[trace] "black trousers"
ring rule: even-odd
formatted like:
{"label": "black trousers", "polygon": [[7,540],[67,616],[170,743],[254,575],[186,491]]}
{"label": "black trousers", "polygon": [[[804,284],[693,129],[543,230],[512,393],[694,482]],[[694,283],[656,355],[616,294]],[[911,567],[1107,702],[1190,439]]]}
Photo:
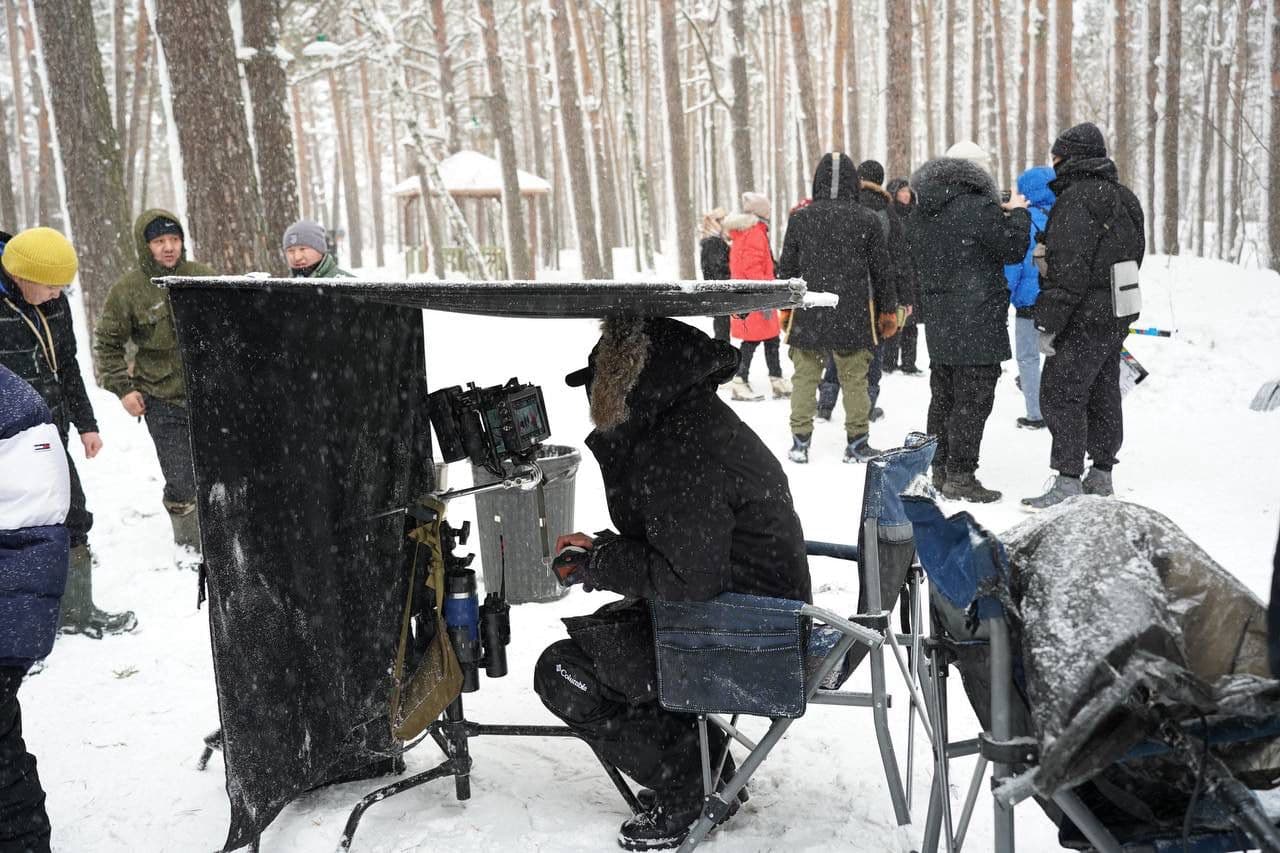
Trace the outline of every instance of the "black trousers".
{"label": "black trousers", "polygon": [[927,419],[927,431],[939,439],[933,465],[949,474],[971,474],[978,468],[980,447],[986,422],[993,409],[996,385],[1000,375],[1000,365],[951,366],[934,363],[930,367],[930,381],[931,395]]}
{"label": "black trousers", "polygon": [[1110,470],[1117,462],[1116,456],[1123,442],[1123,420],[1119,379],[1120,353],[1128,330],[1072,328],[1053,341],[1056,354],[1046,360],[1042,371],[1040,396],[1041,410],[1052,437],[1050,466],[1062,475],[1076,477],[1083,475],[1085,452],[1100,470]]}
{"label": "black trousers", "polygon": [[[93,524],[93,515],[87,509],[87,502],[78,473],[69,452],[67,458],[70,482],[70,503],[66,522],[71,548],[87,545],[89,532]],[[64,433],[63,437],[64,449],[67,443],[68,438]]]}
{"label": "black trousers", "polygon": [[761,342],[743,341],[740,346],[740,361],[737,375],[744,379],[748,378],[751,364],[757,347],[763,343],[769,377],[782,377],[782,371],[780,357],[780,337],[775,337]]}
{"label": "black trousers", "polygon": [[916,368],[918,344],[918,327],[913,317],[906,319],[906,325],[896,334],[883,342],[884,352],[884,365],[891,370]]}
{"label": "black trousers", "polygon": [[21,732],[21,714],[17,692],[25,673],[25,668],[0,667],[0,853],[47,853],[50,849],[50,825],[45,808],[45,795],[38,776],[35,757],[28,752]]}
{"label": "black trousers", "polygon": [[[562,640],[546,648],[534,669],[534,688],[548,709],[587,741],[601,757],[641,785],[653,789],[662,801],[686,805],[702,797],[701,761],[696,716],[665,711],[656,700],[634,705],[601,682],[594,662],[575,640]],[[714,725],[708,727],[713,758],[723,746],[724,736]]]}
{"label": "black trousers", "polygon": [[147,395],[145,399],[146,410],[145,421],[154,444],[165,481],[163,496],[167,503],[189,503],[195,500],[196,492],[188,414],[186,408]]}

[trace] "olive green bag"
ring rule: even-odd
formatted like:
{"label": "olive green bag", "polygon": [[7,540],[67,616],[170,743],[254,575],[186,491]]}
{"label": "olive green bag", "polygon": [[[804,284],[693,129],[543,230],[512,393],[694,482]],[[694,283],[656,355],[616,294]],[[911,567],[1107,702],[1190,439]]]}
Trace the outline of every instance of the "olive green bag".
{"label": "olive green bag", "polygon": [[[456,655],[450,643],[443,618],[444,563],[440,535],[440,526],[444,520],[445,504],[429,499],[425,505],[434,511],[434,519],[414,529],[409,536],[416,544],[407,597],[402,617],[399,645],[393,673],[393,688],[390,703],[391,726],[396,738],[408,740],[421,734],[461,692],[463,677]],[[420,664],[405,681],[404,668],[414,604],[414,595],[418,592],[435,595],[435,633]],[[428,565],[422,588],[418,590],[418,570],[425,551]]]}

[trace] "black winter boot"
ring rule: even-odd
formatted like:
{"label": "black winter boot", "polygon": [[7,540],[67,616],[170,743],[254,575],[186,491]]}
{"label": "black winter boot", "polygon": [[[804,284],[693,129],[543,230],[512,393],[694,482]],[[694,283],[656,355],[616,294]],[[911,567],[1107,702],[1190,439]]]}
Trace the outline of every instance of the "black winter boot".
{"label": "black winter boot", "polygon": [[809,462],[809,451],[811,440],[811,435],[793,435],[793,447],[788,451],[788,457],[792,462],[803,464]]}
{"label": "black winter boot", "polygon": [[865,433],[858,436],[849,437],[843,460],[846,463],[864,463],[879,457],[882,452],[868,445],[869,435]]}
{"label": "black winter boot", "polygon": [[948,472],[943,486],[941,490],[943,497],[952,500],[960,500],[979,503],[990,503],[999,501],[1002,497],[1001,492],[984,487],[973,473],[954,473]]}

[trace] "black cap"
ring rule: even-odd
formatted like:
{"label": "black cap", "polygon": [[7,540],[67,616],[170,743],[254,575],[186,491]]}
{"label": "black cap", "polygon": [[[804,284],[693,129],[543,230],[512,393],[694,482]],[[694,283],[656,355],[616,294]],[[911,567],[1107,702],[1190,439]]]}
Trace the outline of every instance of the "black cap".
{"label": "black cap", "polygon": [[858,165],[858,171],[862,180],[879,185],[883,184],[885,176],[885,170],[883,165],[877,161],[873,160],[867,160]]}
{"label": "black cap", "polygon": [[162,236],[171,234],[184,239],[184,233],[180,224],[169,218],[161,216],[154,219],[144,228],[144,240],[149,242]]}
{"label": "black cap", "polygon": [[1051,153],[1063,159],[1082,157],[1094,158],[1107,156],[1106,144],[1102,132],[1094,123],[1084,122],[1068,129],[1059,136],[1052,146]]}

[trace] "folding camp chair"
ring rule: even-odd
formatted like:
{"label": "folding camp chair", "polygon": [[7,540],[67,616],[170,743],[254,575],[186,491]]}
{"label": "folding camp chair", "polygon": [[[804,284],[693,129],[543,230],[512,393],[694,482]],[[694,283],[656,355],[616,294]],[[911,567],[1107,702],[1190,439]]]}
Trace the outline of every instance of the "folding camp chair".
{"label": "folding camp chair", "polygon": [[[1011,604],[1008,560],[1000,541],[963,512],[947,519],[930,497],[912,496],[904,498],[904,510],[912,522],[920,560],[934,591],[940,596],[931,608],[931,633],[922,680],[934,733],[935,769],[921,852],[936,853],[942,840],[948,853],[960,852],[987,768],[991,764],[995,827],[993,848],[998,853],[1014,853],[1014,806],[1032,795],[1029,772],[1037,765],[1039,749],[1028,708],[1015,682],[1017,657],[1005,611]],[[1173,851],[1208,853],[1258,846],[1267,851],[1280,851],[1280,837],[1258,801],[1210,751],[1209,746],[1280,736],[1280,718],[1243,722],[1229,717],[1204,724],[1179,724],[1166,718],[1155,738],[1138,744],[1120,759],[1123,763],[1170,753],[1214,777],[1210,786],[1222,807],[1218,814],[1237,826],[1233,831],[1193,827],[1176,837],[1164,830],[1113,832],[1082,799],[1079,787],[1055,792],[1045,810],[1057,806],[1081,834],[1080,844],[1103,853]],[[946,705],[946,671],[958,658],[975,650],[989,657],[989,727],[973,740],[950,742]],[[958,824],[952,820],[948,766],[950,758],[978,755]],[[970,607],[982,626],[976,632],[961,628]]]}
{"label": "folding camp chair", "polygon": [[[886,643],[907,684],[911,709],[931,738],[922,697],[901,646],[905,641],[919,656],[919,572],[913,572],[914,548],[899,494],[931,465],[936,442],[927,436],[912,433],[905,448],[890,451],[867,465],[859,546],[807,542],[808,554],[857,561],[861,570],[858,614],[847,619],[807,602],[728,594],[706,602],[653,602],[659,699],[666,709],[698,714],[705,800],[704,811],[680,849],[691,852],[729,812],[731,804],[795,719],[803,715],[809,703],[870,708],[897,823],[910,823],[909,801],[888,727],[884,650]],[[910,625],[902,636],[891,628],[888,610],[882,606],[882,591],[895,598],[905,588]],[[871,691],[862,693],[839,689],[863,658],[870,658]],[[749,750],[730,781],[721,783],[719,771],[734,740]],[[756,743],[737,726],[738,715],[766,717],[772,721],[765,735]],[[709,722],[730,736],[719,756],[710,756]]]}

